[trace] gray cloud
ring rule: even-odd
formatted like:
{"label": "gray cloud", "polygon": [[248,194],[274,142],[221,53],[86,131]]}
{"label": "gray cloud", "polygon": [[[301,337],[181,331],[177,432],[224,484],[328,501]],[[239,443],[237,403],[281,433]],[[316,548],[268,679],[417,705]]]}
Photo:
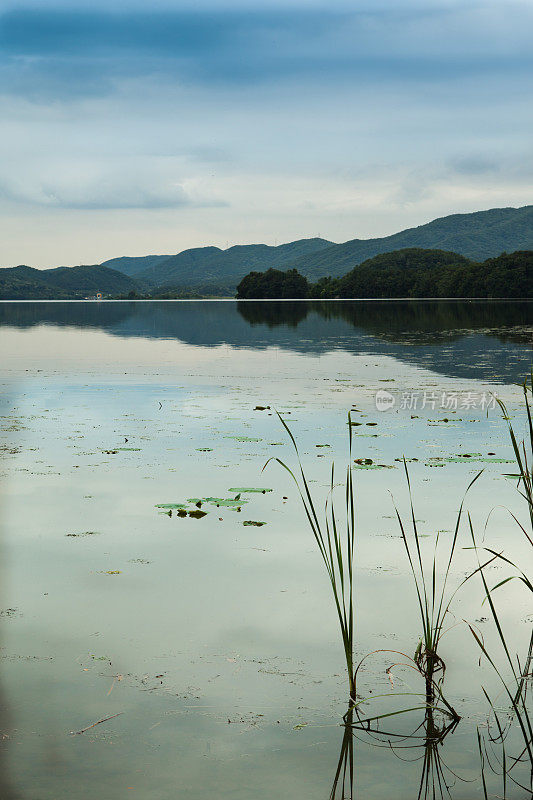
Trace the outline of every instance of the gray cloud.
{"label": "gray cloud", "polygon": [[226,204],[215,198],[210,198],[186,187],[156,166],[142,168],[120,163],[111,167],[91,163],[75,162],[58,163],[56,159],[54,164],[33,164],[31,170],[17,170],[0,176],[0,196],[11,202],[50,208],[69,209],[158,209],[192,207],[219,207]]}
{"label": "gray cloud", "polygon": [[515,75],[531,70],[533,60],[528,33],[533,23],[533,9],[525,3],[476,3],[466,7],[448,3],[420,8],[419,4],[405,3],[369,10],[367,4],[346,9],[261,8],[192,11],[161,10],[148,13],[123,7],[121,11],[20,8],[5,12],[0,18],[0,80],[4,92],[24,94],[30,97],[67,97],[111,93],[119,81],[153,75],[186,84],[238,86],[293,80],[331,81],[412,82],[443,81],[504,70]]}

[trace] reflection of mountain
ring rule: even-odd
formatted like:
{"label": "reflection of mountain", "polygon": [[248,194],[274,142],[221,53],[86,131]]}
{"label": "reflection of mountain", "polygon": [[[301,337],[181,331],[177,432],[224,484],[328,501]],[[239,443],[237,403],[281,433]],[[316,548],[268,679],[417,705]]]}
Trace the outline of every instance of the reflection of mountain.
{"label": "reflection of mountain", "polygon": [[532,365],[531,330],[533,303],[525,301],[494,302],[400,301],[326,301],[318,303],[270,302],[138,302],[123,301],[112,303],[18,303],[0,304],[0,324],[23,328],[44,324],[99,329],[115,336],[174,339],[196,346],[213,347],[224,343],[234,347],[257,349],[276,347],[301,353],[317,355],[336,350],[342,350],[354,354],[386,355],[454,377],[510,382],[521,381]]}

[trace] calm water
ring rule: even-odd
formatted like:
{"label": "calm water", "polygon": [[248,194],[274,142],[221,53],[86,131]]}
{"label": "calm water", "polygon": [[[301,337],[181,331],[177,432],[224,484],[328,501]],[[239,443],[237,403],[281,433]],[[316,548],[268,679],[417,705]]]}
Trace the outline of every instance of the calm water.
{"label": "calm water", "polygon": [[[531,557],[505,506],[526,523],[526,509],[506,473],[516,472],[505,426],[491,399],[494,392],[508,404],[518,431],[525,429],[518,386],[532,366],[532,303],[334,302],[321,304],[205,302],[1,303],[0,309],[2,408],[1,619],[1,797],[7,800],[166,799],[183,798],[328,800],[341,751],[346,697],[343,655],[326,577],[294,487],[278,464],[262,467],[272,455],[294,464],[294,456],[274,409],[282,414],[299,442],[303,462],[320,505],[326,497],[333,459],[340,477],[347,458],[347,411],[356,407],[354,456],[390,468],[354,469],[358,501],[357,584],[357,658],[374,651],[361,670],[358,689],[366,716],[417,704],[405,692],[423,692],[422,680],[411,670],[390,665],[403,659],[385,649],[413,654],[419,637],[416,596],[394,513],[393,498],[407,519],[408,501],[401,458],[408,458],[418,521],[430,556],[439,530],[443,549],[450,541],[459,503],[470,480],[484,467],[466,502],[480,539],[492,508],[484,543],[531,567]],[[505,698],[491,668],[479,661],[479,650],[465,621],[475,622],[499,663],[503,663],[479,582],[472,580],[458,593],[442,651],[447,663],[445,690],[463,719],[438,749],[452,798],[467,800],[482,797],[476,727],[485,732],[488,713],[482,684],[505,714]],[[417,798],[423,769],[423,739],[392,739],[392,734],[412,733],[424,720],[418,711],[381,727],[391,735],[378,737],[359,731],[354,739],[354,798]],[[515,580],[500,589],[499,608],[513,651],[524,655],[532,625],[531,601]],[[232,498],[239,487],[272,488],[271,493],[247,494],[241,512],[206,504],[202,520],[168,515],[155,506],[206,497]],[[476,566],[465,526],[451,578],[453,588]],[[492,797],[502,793],[497,778],[487,775]],[[79,735],[69,735],[114,714],[119,715]],[[521,799],[525,793],[511,784],[507,797]],[[492,564],[494,583],[509,573]],[[378,411],[376,392],[392,407]],[[518,750],[510,730],[510,752]]]}

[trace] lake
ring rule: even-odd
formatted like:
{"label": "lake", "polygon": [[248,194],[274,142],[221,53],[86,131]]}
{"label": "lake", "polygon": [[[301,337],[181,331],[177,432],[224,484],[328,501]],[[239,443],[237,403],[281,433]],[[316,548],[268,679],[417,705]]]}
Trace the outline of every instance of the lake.
{"label": "lake", "polygon": [[[532,366],[532,302],[332,301],[322,303],[235,301],[103,302],[0,302],[2,408],[1,559],[0,795],[6,800],[169,799],[269,800],[274,797],[311,800],[343,797],[340,774],[347,768],[344,796],[375,799],[453,796],[457,800],[483,798],[482,769],[490,797],[502,796],[501,742],[489,740],[495,729],[487,692],[506,730],[507,759],[524,749],[502,682],[481,651],[480,641],[505,677],[510,671],[479,574],[466,581],[452,601],[440,650],[446,666],[442,693],[461,718],[455,726],[442,714],[429,725],[424,709],[424,681],[411,662],[422,632],[417,595],[394,506],[409,531],[411,512],[403,459],[407,462],[423,560],[430,565],[438,537],[437,581],[443,578],[461,501],[470,482],[483,469],[464,501],[479,545],[500,552],[531,574],[531,548],[510,512],[527,528],[527,505],[518,493],[513,448],[495,396],[506,404],[519,439],[526,433],[522,386]],[[348,701],[344,653],[327,575],[292,478],[276,459],[296,467],[295,453],[278,413],[295,436],[308,484],[321,514],[330,489],[332,461],[338,518],[343,523],[343,493],[350,427],[356,512],[354,573],[355,661],[364,660],[357,679],[358,710],[363,719],[414,708],[347,732],[342,723]],[[533,619],[531,593],[516,579],[499,588],[495,602],[513,662],[526,660]],[[478,566],[465,512],[449,577],[450,593]],[[514,768],[506,787],[507,798],[523,798],[528,759]],[[485,568],[491,587],[517,571],[497,558]]]}

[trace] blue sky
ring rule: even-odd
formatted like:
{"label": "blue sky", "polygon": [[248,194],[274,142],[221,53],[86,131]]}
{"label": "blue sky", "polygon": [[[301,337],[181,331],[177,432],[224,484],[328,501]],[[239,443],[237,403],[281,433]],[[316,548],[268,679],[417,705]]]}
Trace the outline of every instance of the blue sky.
{"label": "blue sky", "polygon": [[8,2],[0,2],[0,230],[3,248],[2,267],[24,262],[36,266],[97,262],[120,254],[171,253],[195,245],[263,241],[272,244],[319,234],[336,241],[382,235],[449,213],[532,203],[533,149],[532,144],[533,4],[529,2],[426,0],[276,3],[168,2],[134,2]]}

